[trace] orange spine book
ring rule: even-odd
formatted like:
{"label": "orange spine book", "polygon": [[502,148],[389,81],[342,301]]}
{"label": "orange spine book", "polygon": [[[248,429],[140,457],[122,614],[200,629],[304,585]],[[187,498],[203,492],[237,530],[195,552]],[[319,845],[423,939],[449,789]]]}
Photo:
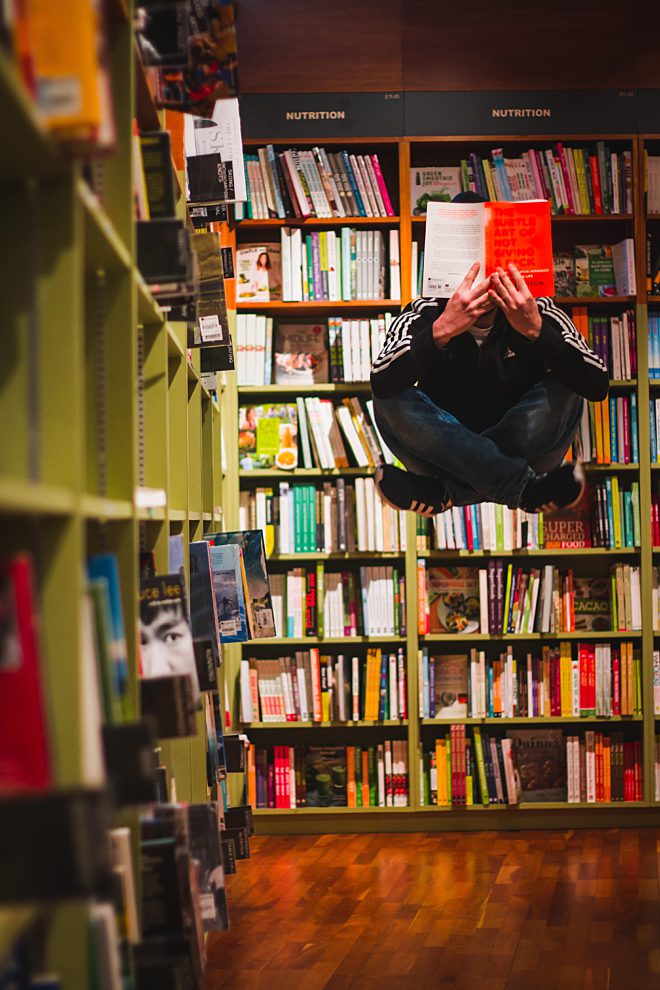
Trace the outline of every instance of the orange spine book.
{"label": "orange spine book", "polygon": [[247,761],[247,778],[248,804],[255,809],[256,806],[256,775],[255,752],[255,745],[251,743],[248,748]]}
{"label": "orange spine book", "polygon": [[369,758],[368,749],[363,748],[361,754],[361,765],[362,769],[361,776],[362,800],[362,806],[367,808],[370,804],[370,790],[369,767]]}
{"label": "orange spine book", "polygon": [[347,746],[346,751],[347,794],[347,807],[357,807],[357,802],[356,782],[355,773],[355,747],[351,746]]}
{"label": "orange spine book", "polygon": [[310,648],[311,677],[312,681],[313,705],[313,719],[316,723],[322,721],[322,705],[321,690],[320,667],[320,657],[318,648]]}
{"label": "orange spine book", "polygon": [[418,633],[425,636],[429,630],[429,621],[428,598],[426,576],[426,567],[424,559],[419,559],[417,563],[417,582],[418,586],[417,590],[418,594]]}

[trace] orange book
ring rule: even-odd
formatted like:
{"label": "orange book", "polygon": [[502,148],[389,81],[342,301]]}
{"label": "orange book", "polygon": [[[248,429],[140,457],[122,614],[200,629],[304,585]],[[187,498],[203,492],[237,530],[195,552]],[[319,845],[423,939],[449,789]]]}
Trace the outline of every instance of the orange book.
{"label": "orange book", "polygon": [[247,803],[254,808],[256,807],[256,777],[255,754],[255,745],[251,743],[248,748],[247,761],[247,777],[248,799]]}
{"label": "orange book", "polygon": [[370,791],[369,768],[369,758],[368,749],[363,748],[361,754],[361,765],[362,769],[361,776],[362,800],[362,806],[366,807],[370,806]]}
{"label": "orange book", "polygon": [[531,200],[522,202],[453,203],[430,202],[427,207],[423,289],[423,296],[447,298],[453,294],[475,260],[480,264],[478,280],[488,276],[501,267],[506,270],[509,263],[515,264],[533,296],[553,296],[555,292],[551,226],[550,203],[545,200]]}
{"label": "orange book", "polygon": [[426,581],[426,568],[424,559],[420,559],[417,564],[418,594],[418,633],[425,636],[429,630],[429,622],[428,599]]}
{"label": "orange book", "polygon": [[347,807],[357,807],[357,797],[355,771],[355,747],[351,746],[347,746],[346,751],[346,764],[347,786]]}
{"label": "orange book", "polygon": [[612,798],[611,795],[611,740],[609,736],[604,736],[603,741],[603,801],[610,802]]}
{"label": "orange book", "polygon": [[610,415],[609,414],[609,404],[608,400],[604,400],[601,404],[602,408],[603,449],[604,463],[610,464],[612,460],[611,455]]}
{"label": "orange book", "polygon": [[604,403],[594,402],[595,424],[595,439],[596,461],[599,464],[604,463],[603,430],[603,409]]}
{"label": "orange book", "polygon": [[493,711],[494,715],[500,715],[502,711],[501,675],[501,662],[498,660],[493,660]]}

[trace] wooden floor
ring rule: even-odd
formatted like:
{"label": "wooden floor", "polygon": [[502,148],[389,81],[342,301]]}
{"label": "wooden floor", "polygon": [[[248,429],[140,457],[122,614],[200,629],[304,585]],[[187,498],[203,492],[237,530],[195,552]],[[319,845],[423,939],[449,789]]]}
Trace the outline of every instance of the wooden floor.
{"label": "wooden floor", "polygon": [[647,990],[660,987],[660,907],[658,896],[660,829],[559,832],[261,837],[252,840],[253,859],[239,863],[239,873],[229,881],[231,931],[210,939],[207,990],[423,990]]}

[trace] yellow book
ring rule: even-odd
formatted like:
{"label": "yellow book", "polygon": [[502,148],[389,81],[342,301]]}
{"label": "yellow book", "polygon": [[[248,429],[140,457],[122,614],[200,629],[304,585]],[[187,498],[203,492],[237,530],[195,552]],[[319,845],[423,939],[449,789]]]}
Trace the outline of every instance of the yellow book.
{"label": "yellow book", "polygon": [[482,159],[483,168],[485,179],[487,185],[490,201],[497,201],[497,197],[492,177],[491,164],[488,159]]}
{"label": "yellow book", "polygon": [[621,502],[618,485],[618,479],[614,474],[611,479],[612,503],[614,530],[614,546],[619,549],[622,545],[621,518]]}
{"label": "yellow book", "polygon": [[436,767],[437,789],[437,802],[438,806],[446,806],[447,802],[446,781],[446,742],[443,738],[436,740]]}
{"label": "yellow book", "polygon": [[103,121],[101,70],[99,59],[100,40],[99,5],[88,0],[69,0],[65,3],[55,3],[51,0],[26,0],[31,31],[32,51],[37,87],[39,112],[45,123],[57,136],[65,140],[93,141],[98,133]]}
{"label": "yellow book", "polygon": [[593,404],[593,408],[595,415],[595,437],[596,461],[599,464],[604,463],[603,428],[603,403],[597,402]]}
{"label": "yellow book", "polygon": [[607,399],[601,403],[602,409],[602,422],[603,444],[603,449],[604,463],[608,464],[612,463],[611,448],[610,421],[609,408],[609,403]]}

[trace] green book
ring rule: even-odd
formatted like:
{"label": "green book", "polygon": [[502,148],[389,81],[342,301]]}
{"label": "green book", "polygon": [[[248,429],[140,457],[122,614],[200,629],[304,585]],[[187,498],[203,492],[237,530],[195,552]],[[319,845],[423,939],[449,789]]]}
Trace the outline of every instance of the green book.
{"label": "green book", "polygon": [[376,751],[374,746],[369,746],[368,751],[369,781],[370,807],[378,807],[377,771]]}
{"label": "green book", "polygon": [[641,546],[641,532],[640,509],[639,482],[635,481],[631,485],[632,501],[633,527],[633,545],[637,547]]}
{"label": "green book", "polygon": [[612,570],[611,577],[611,592],[612,614],[612,627],[613,631],[618,631],[618,615],[617,596],[616,579],[614,570]]}
{"label": "green book", "polygon": [[356,795],[356,807],[362,807],[362,748],[355,746],[355,773]]}
{"label": "green book", "polygon": [[512,582],[513,566],[510,562],[507,566],[507,573],[503,606],[502,619],[502,633],[508,633],[509,610]]}
{"label": "green book", "polygon": [[485,806],[489,806],[489,800],[485,765],[483,755],[483,750],[481,736],[481,730],[479,726],[474,726],[474,754],[476,759],[479,788],[481,795],[481,803]]}
{"label": "green book", "polygon": [[302,527],[300,507],[300,485],[293,485],[294,527],[294,549],[295,553],[300,553],[304,551],[302,535]]}
{"label": "green book", "polygon": [[101,689],[104,719],[109,724],[118,724],[124,721],[121,697],[117,689],[112,654],[112,628],[108,584],[106,578],[94,578],[89,581],[89,592],[92,599],[94,614],[95,650]]}
{"label": "green book", "polygon": [[306,527],[305,528],[305,552],[316,552],[316,490],[314,485],[306,485],[304,488],[304,496]]}
{"label": "green book", "polygon": [[496,550],[504,550],[504,536],[503,513],[503,506],[497,502],[495,505],[495,517],[496,539]]}

